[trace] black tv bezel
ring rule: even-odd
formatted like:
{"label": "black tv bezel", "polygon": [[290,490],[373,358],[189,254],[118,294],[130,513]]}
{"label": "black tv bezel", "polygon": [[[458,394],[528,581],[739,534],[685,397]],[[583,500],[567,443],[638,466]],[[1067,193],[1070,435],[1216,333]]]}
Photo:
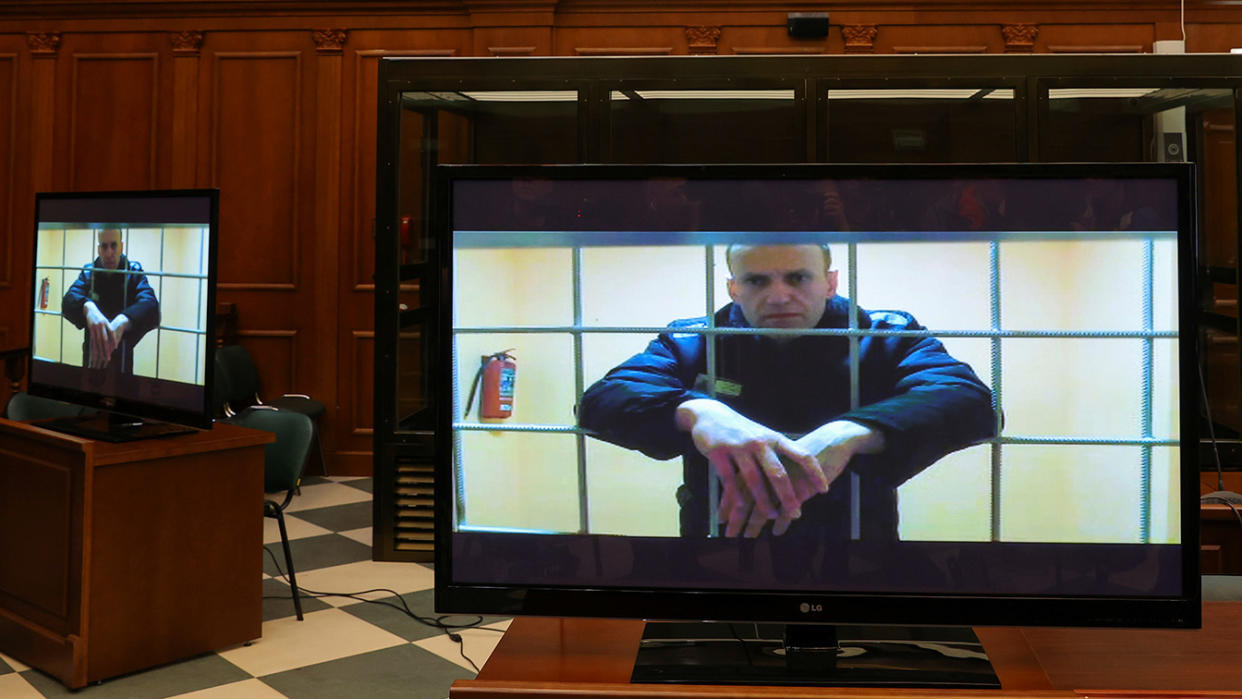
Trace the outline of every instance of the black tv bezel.
{"label": "black tv bezel", "polygon": [[[202,406],[195,410],[184,410],[174,406],[114,396],[34,381],[34,371],[29,372],[26,391],[32,395],[49,398],[108,412],[182,425],[199,429],[211,429],[214,417],[212,395],[214,384],[214,368],[216,285],[218,274],[219,188],[190,188],[186,189],[121,190],[62,192],[42,192],[36,194],[34,216],[34,240],[31,269],[35,268],[41,209],[45,201],[84,199],[113,200],[146,198],[157,199],[201,197],[207,199],[209,208],[208,275],[205,323],[204,381]],[[29,304],[32,313],[29,334],[32,370],[35,360],[33,353],[35,336],[34,311],[35,303],[32,297]]]}
{"label": "black tv bezel", "polygon": [[[431,393],[437,437],[434,447],[436,492],[443,494],[435,501],[435,611],[451,613],[797,623],[991,626],[995,625],[1199,628],[1201,624],[1201,583],[1199,575],[1198,462],[1198,395],[1192,388],[1200,383],[1198,370],[1196,205],[1194,167],[1191,163],[1051,163],[921,164],[875,164],[439,165],[435,168],[429,216],[431,273],[424,276],[424,300],[434,317],[427,365],[435,369]],[[1180,449],[1181,595],[1175,597],[1086,595],[1041,596],[960,594],[849,593],[790,591],[477,584],[453,580],[452,425],[452,232],[453,183],[457,181],[533,177],[558,179],[741,178],[775,179],[834,178],[946,179],[963,178],[1155,178],[1176,180],[1179,204],[1177,238],[1180,405]]]}

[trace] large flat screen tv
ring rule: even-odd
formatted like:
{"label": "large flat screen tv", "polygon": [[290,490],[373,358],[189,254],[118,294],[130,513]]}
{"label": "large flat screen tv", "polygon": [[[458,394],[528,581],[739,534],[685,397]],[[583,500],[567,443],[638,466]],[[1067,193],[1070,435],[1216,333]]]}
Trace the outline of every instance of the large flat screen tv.
{"label": "large flat screen tv", "polygon": [[31,328],[32,359],[28,385],[29,393],[99,409],[99,413],[59,420],[46,426],[104,439],[121,440],[174,433],[167,425],[209,429],[212,420],[211,393],[213,362],[218,189],[47,193],[37,194],[33,275],[34,287]]}
{"label": "large flat screen tv", "polygon": [[[1172,164],[1032,164],[1028,165],[440,166],[434,228],[440,275],[425,290],[440,301],[433,361],[438,391],[436,602],[438,611],[801,624],[1198,626],[1200,618],[1195,447],[1197,400],[1192,169]],[[716,634],[738,644],[741,631],[732,627]]]}

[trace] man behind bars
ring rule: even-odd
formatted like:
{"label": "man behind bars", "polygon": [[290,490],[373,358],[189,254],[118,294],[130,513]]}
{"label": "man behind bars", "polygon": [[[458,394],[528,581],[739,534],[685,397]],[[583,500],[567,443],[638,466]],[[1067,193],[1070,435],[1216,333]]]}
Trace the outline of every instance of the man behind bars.
{"label": "man behind bars", "polygon": [[[843,538],[897,540],[897,487],[944,455],[995,435],[996,423],[991,393],[967,364],[955,359],[932,337],[862,336],[858,353],[858,407],[851,408],[850,340],[844,336],[768,335],[721,335],[716,337],[715,397],[710,394],[706,352],[711,336],[687,331],[707,327],[706,318],[676,321],[642,352],[610,371],[583,394],[578,422],[602,439],[662,460],[683,454],[683,484],[678,490],[682,536],[705,536],[709,533],[708,468],[722,479],[717,516],[726,536],[756,537],[767,528],[776,537],[789,531]],[[827,245],[728,246],[730,303],[714,314],[716,328],[849,328],[849,301],[837,295],[838,277]],[[857,310],[856,327],[863,330],[923,330],[908,312]]]}
{"label": "man behind bars", "polygon": [[133,347],[151,330],[160,324],[160,312],[158,300],[144,273],[141,264],[125,257],[120,225],[108,224],[98,230],[98,257],[85,267],[66,293],[62,303],[62,316],[80,329],[84,329],[83,366],[95,369],[105,369],[126,374],[133,374]]}

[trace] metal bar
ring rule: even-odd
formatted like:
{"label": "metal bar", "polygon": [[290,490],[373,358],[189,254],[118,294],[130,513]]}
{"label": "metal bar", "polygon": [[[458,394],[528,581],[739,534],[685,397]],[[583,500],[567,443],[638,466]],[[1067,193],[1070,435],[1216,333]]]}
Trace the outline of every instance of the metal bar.
{"label": "metal bar", "polygon": [[[715,282],[714,251],[711,245],[704,247],[705,259],[705,310],[707,329],[715,329],[715,307],[714,288]],[[708,537],[719,537],[718,509],[721,487],[720,478],[713,472],[709,462],[707,469],[708,503]],[[706,346],[706,370],[709,396],[716,399],[716,378],[717,374],[716,359],[716,341],[707,341]]]}
{"label": "metal bar", "polygon": [[[847,275],[849,286],[848,326],[849,336],[850,402],[851,410],[857,409],[860,405],[860,344],[858,322],[858,304],[857,243],[851,241],[847,247]],[[858,473],[850,470],[850,537],[854,540],[861,539],[861,518],[860,477]]]}
{"label": "metal bar", "polygon": [[[203,274],[173,273],[147,269],[140,271],[99,268],[99,271],[113,274],[154,277],[183,278],[188,279],[207,280],[207,276]],[[79,266],[72,266],[62,265],[60,266],[39,266],[35,269],[44,270],[53,270],[81,272],[87,269],[95,269],[93,265]]]}
{"label": "metal bar", "polygon": [[[197,324],[202,325],[206,323],[206,313],[214,313],[216,309],[206,309],[204,296],[205,286],[201,280],[196,286],[196,293],[197,297],[196,308],[201,310],[195,320]],[[205,382],[205,364],[203,355],[209,351],[200,340],[195,342],[195,362],[196,380]],[[202,267],[206,257],[203,253],[202,237],[202,229],[199,228],[199,241],[197,258],[199,275],[203,273]],[[161,237],[165,235],[166,227],[161,227]],[[202,376],[197,375],[200,370],[204,372]],[[163,260],[160,265],[163,266]]]}
{"label": "metal bar", "polygon": [[[162,354],[160,351],[163,337],[163,329],[162,325],[156,330],[155,373],[156,378],[160,376],[160,358]],[[165,266],[164,261],[165,241],[163,227],[160,230],[160,243],[159,258],[161,269]],[[158,277],[156,280],[158,288],[157,299],[164,299],[163,292],[162,277]],[[126,231],[127,237],[129,233],[128,227]]]}
{"label": "metal bar", "polygon": [[201,329],[185,328],[174,326],[169,326],[161,325],[160,329],[165,331],[176,332],[200,336],[206,336],[206,331]]}
{"label": "metal bar", "polygon": [[[493,423],[483,423],[456,421],[451,424],[454,431],[480,431],[558,433],[592,435],[591,431],[572,425],[507,424]],[[455,404],[457,397],[455,393]]]}
{"label": "metal bar", "polygon": [[746,230],[692,231],[674,230],[652,231],[614,230],[548,230],[526,231],[520,236],[514,236],[512,230],[459,230],[454,232],[456,248],[489,248],[502,249],[539,247],[605,247],[677,245],[742,244],[818,244],[935,242],[987,242],[995,240],[1029,241],[1134,240],[1149,238],[1174,239],[1177,231],[930,231],[925,230],[875,231],[762,231]]}
{"label": "metal bar", "polygon": [[[991,541],[1000,541],[1001,518],[1002,454],[1000,436],[1003,425],[1003,410],[1002,391],[1003,385],[1001,337],[995,334],[991,339],[991,374],[992,400],[997,438],[992,440],[990,447],[991,476],[990,514]],[[990,245],[990,310],[992,331],[998,334],[1001,330],[1000,255],[999,242],[993,241]]]}
{"label": "metal bar", "polygon": [[[1077,445],[1106,446],[1138,446],[1171,447],[1180,445],[1180,440],[1170,438],[1079,437],[1007,436],[989,440],[999,444],[1073,446]],[[594,436],[593,432],[584,428],[571,425],[510,424],[468,422],[461,421],[452,423],[453,430],[466,431],[522,432],[579,434],[587,436]],[[794,433],[786,436],[797,439],[802,436]]]}
{"label": "metal bar", "polygon": [[[196,335],[206,335],[206,331],[202,329],[185,328],[174,326],[161,325],[159,329]],[[42,310],[36,309],[34,314],[39,315],[62,317],[62,312]]]}
{"label": "metal bar", "polygon": [[1180,439],[1147,437],[1136,438],[1086,437],[1039,437],[1007,436],[994,440],[1003,445],[1007,444],[1018,445],[1057,445],[1132,446],[1172,447],[1181,445]]}
{"label": "metal bar", "polygon": [[[466,498],[463,454],[460,423],[454,420],[451,432],[453,460],[452,471],[454,494],[452,508],[454,525],[459,528],[466,523]],[[458,339],[455,333],[451,339],[451,408],[453,417],[461,414],[459,382],[459,362]],[[456,303],[451,310],[455,324],[456,312]],[[456,256],[454,255],[452,264],[456,265]]]}
{"label": "metal bar", "polygon": [[[65,352],[64,347],[65,322],[61,322],[56,324],[58,331],[59,342],[57,351],[58,361],[63,361]],[[61,262],[63,266],[67,260],[67,243],[64,230],[62,228],[61,233]],[[60,287],[58,292],[61,296],[61,306],[63,312],[63,296],[67,291],[67,287],[65,275],[61,274]]]}
{"label": "metal bar", "polygon": [[453,332],[457,334],[499,334],[520,333],[524,334],[555,333],[655,334],[670,333],[676,334],[790,336],[892,337],[975,338],[1119,339],[1176,339],[1179,332],[1172,330],[1100,330],[1094,331],[1020,330],[881,330],[854,328],[736,328],[714,327],[680,327],[673,329],[667,326],[482,326],[454,327]]}
{"label": "metal bar", "polygon": [[[1152,338],[1144,338],[1142,342],[1142,384],[1140,430],[1144,438],[1152,438],[1153,342]],[[1140,539],[1142,543],[1149,543],[1151,536],[1151,509],[1152,487],[1151,479],[1152,459],[1152,447],[1144,444],[1141,451],[1140,478],[1141,493],[1140,504]],[[1149,330],[1153,327],[1153,302],[1154,246],[1153,241],[1146,241],[1143,250],[1142,308],[1142,320],[1144,329]]]}
{"label": "metal bar", "polygon": [[[575,440],[578,482],[579,516],[579,533],[590,534],[589,503],[587,477],[585,437],[581,434],[577,434]],[[575,326],[582,326],[582,249],[576,246],[572,251],[572,272],[573,318]],[[585,389],[584,382],[582,343],[583,338],[581,332],[574,332],[572,336],[574,357],[575,396],[582,396]]]}

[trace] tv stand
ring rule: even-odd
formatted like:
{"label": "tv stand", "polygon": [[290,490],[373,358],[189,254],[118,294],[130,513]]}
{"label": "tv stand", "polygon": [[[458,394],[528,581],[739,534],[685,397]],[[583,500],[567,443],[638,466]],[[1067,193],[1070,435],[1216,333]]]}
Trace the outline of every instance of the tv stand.
{"label": "tv stand", "polygon": [[773,624],[686,622],[647,622],[640,644],[631,681],[637,683],[722,685],[832,686],[843,687],[920,687],[974,689],[999,689],[1001,685],[977,636],[967,627],[873,627],[812,624]]}
{"label": "tv stand", "polygon": [[140,418],[109,412],[102,412],[87,415],[52,418],[34,423],[41,427],[63,433],[111,443],[119,443],[167,437],[191,433],[198,431],[193,428],[176,424],[156,421],[145,421]]}
{"label": "tv stand", "polygon": [[61,434],[30,424],[0,419],[0,560],[0,652],[47,673],[74,690],[89,683],[250,641],[262,635],[262,518],[265,445],[275,439],[271,433],[225,424],[172,439],[113,444]]}
{"label": "tv stand", "polygon": [[[986,649],[1002,688],[977,694],[989,697],[1119,697],[1152,696],[1242,697],[1237,668],[1242,666],[1242,644],[1238,644],[1238,629],[1242,627],[1242,602],[1204,602],[1202,630],[976,627],[974,631]],[[643,621],[580,618],[516,617],[475,679],[453,682],[450,699],[488,699],[543,696],[549,699],[670,699],[709,698],[754,699],[891,696],[930,699],[977,695],[966,690],[914,688],[854,689],[803,687],[637,684],[630,681],[644,627]]]}

